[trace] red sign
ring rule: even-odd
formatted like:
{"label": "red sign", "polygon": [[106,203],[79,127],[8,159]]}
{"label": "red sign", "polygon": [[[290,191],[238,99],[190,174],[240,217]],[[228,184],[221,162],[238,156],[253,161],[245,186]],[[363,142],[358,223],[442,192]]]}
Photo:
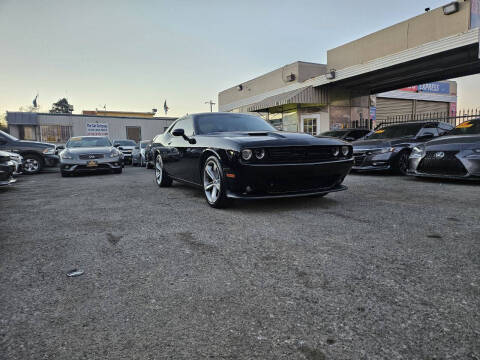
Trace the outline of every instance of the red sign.
{"label": "red sign", "polygon": [[456,116],[457,108],[457,103],[450,103],[450,105],[449,109],[450,115],[451,117],[455,117]]}
{"label": "red sign", "polygon": [[418,92],[418,86],[416,85],[414,86],[412,86],[400,89],[402,91]]}

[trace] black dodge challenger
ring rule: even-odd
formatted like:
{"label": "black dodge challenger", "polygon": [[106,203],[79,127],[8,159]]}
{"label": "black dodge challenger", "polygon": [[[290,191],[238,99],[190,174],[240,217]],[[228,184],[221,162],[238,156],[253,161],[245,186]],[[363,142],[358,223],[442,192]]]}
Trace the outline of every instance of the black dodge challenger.
{"label": "black dodge challenger", "polygon": [[308,134],[279,132],[260,117],[245,114],[223,113],[203,113],[188,115],[179,119],[169,127],[165,133],[155,139],[159,144],[155,148],[155,182],[161,187],[171,186],[173,180],[193,185],[203,189],[208,204],[213,207],[225,207],[231,199],[261,199],[279,197],[310,196],[322,196],[330,192],[346,190],[342,183],[353,165],[352,148],[348,143],[332,138],[317,138]]}
{"label": "black dodge challenger", "polygon": [[410,164],[409,174],[421,177],[430,177],[451,178],[480,180],[480,119],[474,119],[463,122],[445,136],[416,146],[413,150],[409,158]]}

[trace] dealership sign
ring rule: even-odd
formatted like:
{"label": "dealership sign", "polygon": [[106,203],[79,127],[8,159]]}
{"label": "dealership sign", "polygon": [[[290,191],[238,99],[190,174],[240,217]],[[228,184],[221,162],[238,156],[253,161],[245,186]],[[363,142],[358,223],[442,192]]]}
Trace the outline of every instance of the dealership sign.
{"label": "dealership sign", "polygon": [[86,135],[89,136],[109,136],[109,133],[108,124],[104,123],[87,123],[86,126]]}
{"label": "dealership sign", "polygon": [[430,83],[419,85],[412,86],[405,88],[399,90],[405,91],[416,92],[425,92],[430,93],[445,94],[449,94],[450,92],[450,84],[446,82],[433,82],[431,83]]}

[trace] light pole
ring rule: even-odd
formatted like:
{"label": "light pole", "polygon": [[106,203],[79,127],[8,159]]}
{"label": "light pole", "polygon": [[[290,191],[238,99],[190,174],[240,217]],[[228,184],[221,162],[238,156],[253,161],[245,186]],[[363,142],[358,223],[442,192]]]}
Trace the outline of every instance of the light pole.
{"label": "light pole", "polygon": [[211,100],[207,101],[206,100],[205,104],[209,104],[210,106],[210,112],[213,112],[213,108],[212,110],[213,105],[217,104],[215,103]]}

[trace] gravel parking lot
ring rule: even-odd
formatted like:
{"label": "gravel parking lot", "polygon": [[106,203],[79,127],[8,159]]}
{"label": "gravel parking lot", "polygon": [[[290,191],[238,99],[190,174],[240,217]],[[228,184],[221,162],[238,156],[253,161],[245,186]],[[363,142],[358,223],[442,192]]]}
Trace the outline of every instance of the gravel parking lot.
{"label": "gravel parking lot", "polygon": [[[98,175],[61,178],[59,173],[47,173],[21,178],[15,186],[0,191],[0,359],[345,359],[480,359],[480,184],[431,181],[386,175],[350,175],[346,180],[349,190],[318,199],[305,198],[235,203],[234,207],[217,211],[207,205],[200,191],[178,184],[162,190],[153,183],[153,170],[129,167],[122,175]],[[74,268],[85,270],[84,275],[69,279],[65,273]]]}

